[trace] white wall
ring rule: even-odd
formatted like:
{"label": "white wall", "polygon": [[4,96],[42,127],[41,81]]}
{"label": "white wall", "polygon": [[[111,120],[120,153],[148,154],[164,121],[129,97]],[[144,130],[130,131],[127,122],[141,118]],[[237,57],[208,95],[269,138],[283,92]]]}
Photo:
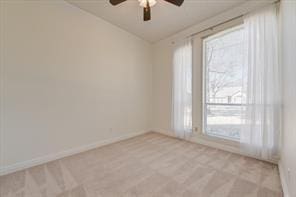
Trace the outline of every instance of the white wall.
{"label": "white wall", "polygon": [[288,185],[288,189],[291,197],[296,197],[296,55],[295,57],[296,51],[296,1],[284,0],[281,4],[281,12],[282,34],[282,56],[283,76],[282,74],[283,82],[283,121],[282,144],[282,154],[280,164],[284,181]]}
{"label": "white wall", "polygon": [[8,168],[44,156],[58,153],[63,151],[145,130],[149,128],[152,69],[151,64],[151,45],[137,37],[118,28],[63,1],[1,1],[1,105],[1,168]]}

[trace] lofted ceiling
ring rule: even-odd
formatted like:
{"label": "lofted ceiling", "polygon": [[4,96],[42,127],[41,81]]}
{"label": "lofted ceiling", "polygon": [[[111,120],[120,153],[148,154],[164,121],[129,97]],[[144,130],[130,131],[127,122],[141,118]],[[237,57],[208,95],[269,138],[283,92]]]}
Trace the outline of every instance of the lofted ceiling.
{"label": "lofted ceiling", "polygon": [[147,22],[143,22],[143,11],[139,4],[138,0],[128,0],[116,6],[112,6],[109,2],[109,0],[65,0],[70,3],[107,21],[150,42],[154,43],[186,28],[223,12],[241,4],[248,0],[185,0],[182,6],[180,7],[175,6],[162,0],[157,0],[157,4],[152,9],[152,20]]}

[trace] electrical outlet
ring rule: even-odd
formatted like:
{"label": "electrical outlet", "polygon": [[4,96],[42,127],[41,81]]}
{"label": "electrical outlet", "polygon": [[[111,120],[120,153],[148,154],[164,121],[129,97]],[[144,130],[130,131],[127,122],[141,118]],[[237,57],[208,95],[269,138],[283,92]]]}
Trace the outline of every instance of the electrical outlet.
{"label": "electrical outlet", "polygon": [[291,169],[289,167],[287,170],[288,178],[288,182],[291,183],[292,178]]}
{"label": "electrical outlet", "polygon": [[295,171],[291,171],[291,173],[292,179],[291,177],[292,181],[291,179],[291,185],[295,185],[296,183],[296,172]]}
{"label": "electrical outlet", "polygon": [[193,133],[195,134],[199,134],[200,132],[199,127],[193,127]]}

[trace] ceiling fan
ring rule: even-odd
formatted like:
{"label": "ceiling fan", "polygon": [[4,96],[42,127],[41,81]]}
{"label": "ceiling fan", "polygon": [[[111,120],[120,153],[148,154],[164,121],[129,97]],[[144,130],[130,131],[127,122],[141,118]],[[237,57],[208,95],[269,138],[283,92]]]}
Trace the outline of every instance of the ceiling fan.
{"label": "ceiling fan", "polygon": [[[148,21],[151,20],[151,7],[155,5],[157,3],[156,0],[137,0],[140,2],[140,6],[143,7],[144,13],[143,11],[144,17],[144,21]],[[183,4],[184,0],[164,0],[177,6],[181,6]],[[126,1],[128,0],[110,0],[110,3],[114,6]]]}

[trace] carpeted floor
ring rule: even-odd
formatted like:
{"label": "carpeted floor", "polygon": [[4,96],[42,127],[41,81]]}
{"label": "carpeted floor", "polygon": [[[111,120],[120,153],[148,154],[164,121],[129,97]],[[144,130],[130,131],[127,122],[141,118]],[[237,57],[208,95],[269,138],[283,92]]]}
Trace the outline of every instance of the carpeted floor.
{"label": "carpeted floor", "polygon": [[7,197],[18,196],[23,197],[115,197],[120,196],[129,197],[172,197],[210,197],[280,197],[282,193],[277,166],[269,163],[196,144],[153,133],[150,133],[123,141],[42,165],[8,175],[0,177],[0,197]]}

